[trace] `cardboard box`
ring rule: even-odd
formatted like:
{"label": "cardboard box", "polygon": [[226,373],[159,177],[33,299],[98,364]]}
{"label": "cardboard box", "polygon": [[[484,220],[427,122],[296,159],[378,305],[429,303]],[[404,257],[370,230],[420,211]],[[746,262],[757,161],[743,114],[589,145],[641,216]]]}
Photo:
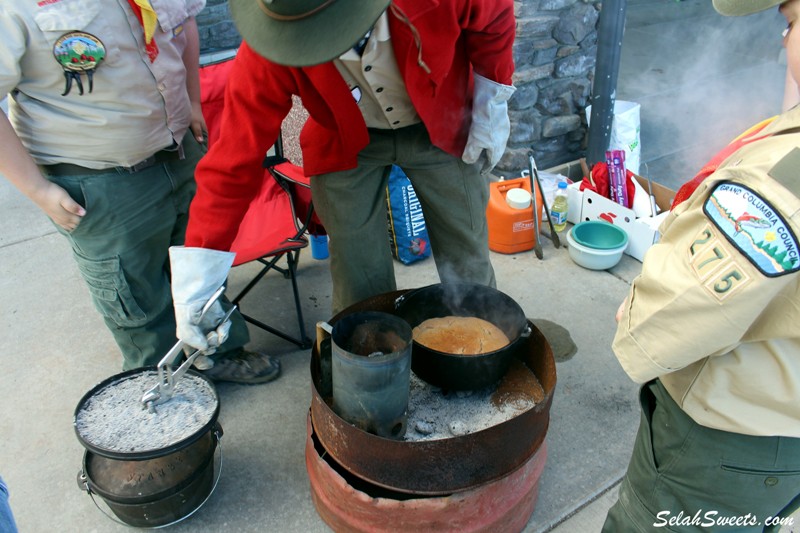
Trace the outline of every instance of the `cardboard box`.
{"label": "cardboard box", "polygon": [[568,191],[568,204],[567,221],[574,225],[581,221],[581,216],[583,197],[583,193],[580,189],[581,181],[578,180],[568,185],[567,193]]}
{"label": "cardboard box", "polygon": [[[586,220],[605,220],[620,227],[626,231],[629,239],[629,243],[625,253],[641,262],[647,250],[658,241],[659,236],[658,227],[669,210],[676,193],[668,188],[656,183],[652,183],[652,191],[657,205],[660,209],[660,214],[655,217],[636,218],[634,211],[624,207],[590,190],[580,192],[580,179],[568,187],[568,221],[573,224]],[[649,190],[647,179],[634,174],[636,179],[645,191]],[[585,167],[585,162],[581,160],[584,171],[584,175],[588,175],[588,171]]]}

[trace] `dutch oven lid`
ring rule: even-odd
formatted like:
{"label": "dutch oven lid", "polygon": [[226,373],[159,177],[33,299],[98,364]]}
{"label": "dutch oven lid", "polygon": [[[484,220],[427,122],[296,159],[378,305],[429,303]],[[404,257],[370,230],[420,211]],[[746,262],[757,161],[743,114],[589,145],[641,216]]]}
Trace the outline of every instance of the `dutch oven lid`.
{"label": "dutch oven lid", "polygon": [[[156,414],[162,419],[153,419],[140,401],[143,392],[158,379],[157,368],[152,366],[127,371],[110,377],[96,385],[82,397],[75,410],[73,423],[78,440],[89,451],[108,458],[123,460],[142,460],[165,456],[188,446],[207,433],[215,424],[219,415],[219,399],[213,383],[199,372],[191,370],[176,384],[176,395],[169,402],[159,405]],[[114,400],[120,400],[115,407]],[[105,421],[100,415],[107,415]]]}

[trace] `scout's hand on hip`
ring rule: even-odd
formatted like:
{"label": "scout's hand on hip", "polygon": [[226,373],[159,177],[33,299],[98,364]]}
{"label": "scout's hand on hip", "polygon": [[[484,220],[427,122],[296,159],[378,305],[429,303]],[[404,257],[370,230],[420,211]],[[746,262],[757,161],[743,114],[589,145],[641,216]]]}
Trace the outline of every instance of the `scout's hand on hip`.
{"label": "scout's hand on hip", "polygon": [[53,222],[68,232],[75,230],[82,220],[86,213],[85,208],[76,202],[65,189],[41,176],[36,176],[31,179],[27,179],[20,188],[21,192],[29,196]]}
{"label": "scout's hand on hip", "polygon": [[499,84],[475,73],[472,118],[472,122],[466,146],[462,156],[464,162],[471,164],[481,161],[481,174],[488,174],[496,165],[504,153],[510,130],[507,101],[515,91],[515,87]]}
{"label": "scout's hand on hip", "polygon": [[207,354],[213,353],[227,338],[230,325],[230,320],[216,326],[225,314],[220,303],[216,301],[201,319],[202,310],[216,290],[224,284],[235,256],[233,252],[225,252],[201,248],[191,248],[174,246],[169,249],[172,277],[172,291],[177,328],[176,336],[186,344]]}

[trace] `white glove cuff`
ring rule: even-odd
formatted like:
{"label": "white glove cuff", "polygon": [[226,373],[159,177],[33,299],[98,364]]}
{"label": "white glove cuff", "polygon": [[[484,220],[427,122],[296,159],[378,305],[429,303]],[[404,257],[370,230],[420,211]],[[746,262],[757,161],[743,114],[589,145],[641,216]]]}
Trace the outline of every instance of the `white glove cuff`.
{"label": "white glove cuff", "polygon": [[484,105],[488,103],[500,103],[507,102],[517,89],[515,87],[498,83],[482,76],[474,72],[474,107],[478,106],[478,102],[482,102]]}
{"label": "white glove cuff", "polygon": [[224,284],[235,257],[235,253],[202,248],[175,246],[171,246],[169,251],[173,283],[172,287],[173,299],[176,305],[189,304],[199,299],[207,300],[216,290]]}

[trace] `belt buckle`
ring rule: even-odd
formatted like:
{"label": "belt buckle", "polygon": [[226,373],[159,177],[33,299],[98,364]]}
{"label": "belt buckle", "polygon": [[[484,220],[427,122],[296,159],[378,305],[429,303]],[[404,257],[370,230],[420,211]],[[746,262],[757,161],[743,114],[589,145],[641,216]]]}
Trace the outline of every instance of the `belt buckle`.
{"label": "belt buckle", "polygon": [[155,154],[151,156],[128,168],[129,173],[134,173],[143,170],[152,166],[155,164],[156,160]]}

